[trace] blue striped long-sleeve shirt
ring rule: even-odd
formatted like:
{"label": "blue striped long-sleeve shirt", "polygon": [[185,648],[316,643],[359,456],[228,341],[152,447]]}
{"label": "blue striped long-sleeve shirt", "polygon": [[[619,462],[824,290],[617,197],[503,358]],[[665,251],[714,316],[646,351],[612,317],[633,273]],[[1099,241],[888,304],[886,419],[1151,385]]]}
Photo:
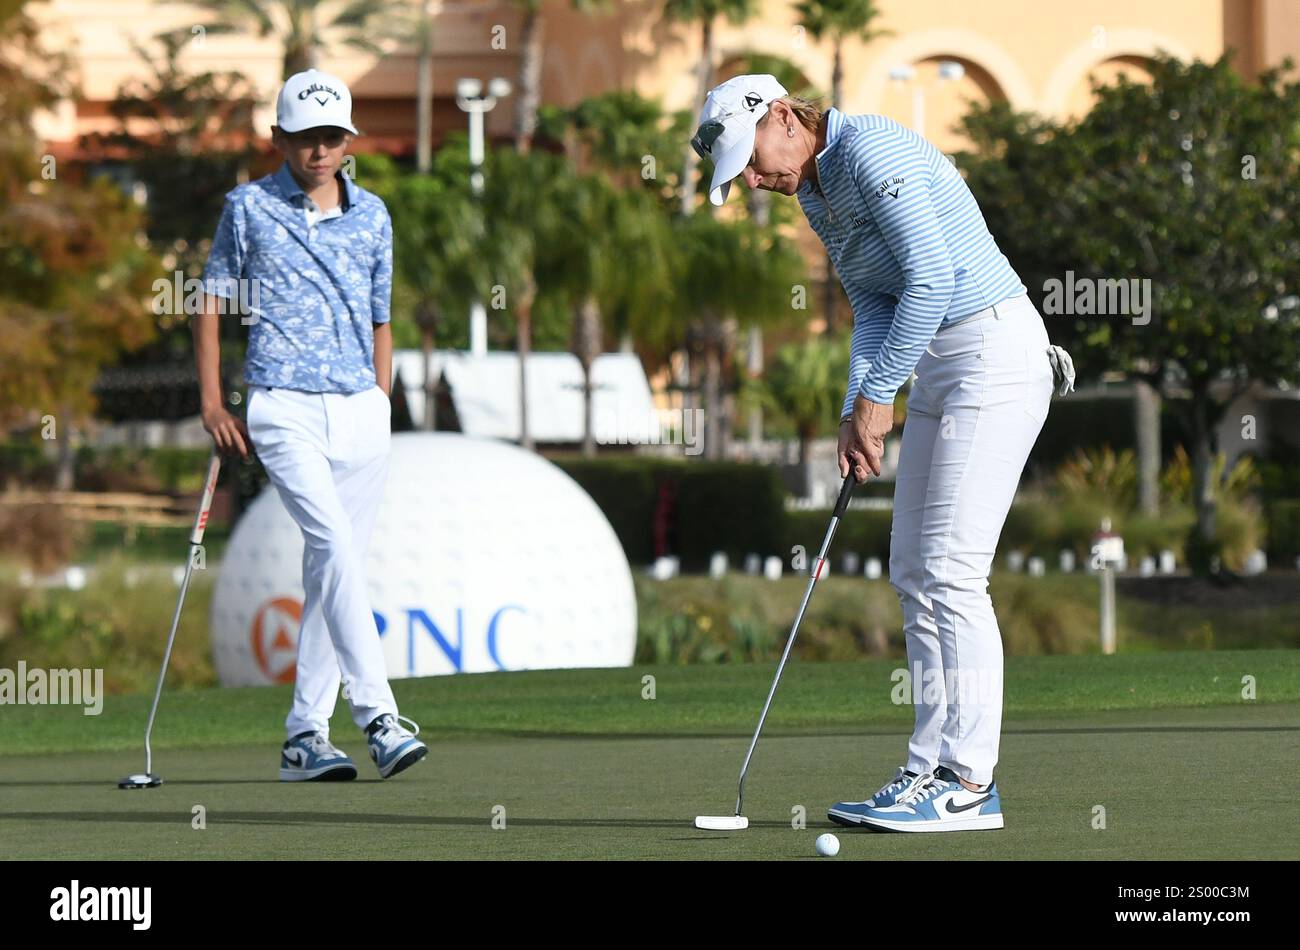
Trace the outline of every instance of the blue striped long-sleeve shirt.
{"label": "blue striped long-sleeve shirt", "polygon": [[816,158],[821,188],[806,180],[796,194],[811,227],[821,239],[844,286],[854,314],[849,381],[842,415],[850,414],[857,394],[877,403],[891,403],[940,327],[1026,291],[1024,285],[996,244],[971,193],[953,164],[929,141],[882,115],[851,115],[828,109],[826,145]]}

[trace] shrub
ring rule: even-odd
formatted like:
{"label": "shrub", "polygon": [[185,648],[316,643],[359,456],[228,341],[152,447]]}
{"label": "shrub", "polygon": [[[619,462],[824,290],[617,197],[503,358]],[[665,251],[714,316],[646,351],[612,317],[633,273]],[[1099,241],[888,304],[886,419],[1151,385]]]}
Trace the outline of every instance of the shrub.
{"label": "shrub", "polygon": [[0,505],[0,551],[39,573],[46,573],[68,563],[84,532],[83,527],[72,522],[60,506],[53,504],[20,505]]}
{"label": "shrub", "polygon": [[1104,500],[1123,510],[1128,510],[1135,504],[1137,492],[1137,469],[1134,451],[1127,448],[1117,453],[1107,445],[1096,449],[1078,449],[1072,457],[1058,468],[1053,478],[1053,493],[1066,498],[1090,497]]}
{"label": "shrub", "polygon": [[[1220,453],[1213,460],[1210,480],[1217,498],[1221,501],[1227,499],[1239,501],[1247,497],[1259,487],[1260,479],[1253,458],[1242,454],[1229,470],[1226,465],[1226,456]],[[1160,492],[1162,502],[1177,504],[1191,504],[1193,479],[1191,461],[1183,445],[1178,445],[1175,450],[1173,457],[1160,474]]]}

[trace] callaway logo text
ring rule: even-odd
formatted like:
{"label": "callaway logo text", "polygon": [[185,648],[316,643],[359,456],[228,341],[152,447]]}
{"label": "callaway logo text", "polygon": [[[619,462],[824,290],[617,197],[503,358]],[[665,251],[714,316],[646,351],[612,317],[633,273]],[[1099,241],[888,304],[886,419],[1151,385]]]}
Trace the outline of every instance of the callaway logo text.
{"label": "callaway logo text", "polygon": [[874,193],[876,198],[880,199],[887,194],[892,198],[897,199],[899,196],[900,186],[904,184],[904,177],[893,177],[882,180],[876,188]]}
{"label": "callaway logo text", "polygon": [[[313,93],[320,92],[327,93],[332,96],[337,100],[341,100],[340,94],[333,89],[314,82],[313,84],[300,92],[297,97],[299,100],[303,100]],[[325,105],[327,100],[321,97],[316,97],[316,101],[321,105]]]}

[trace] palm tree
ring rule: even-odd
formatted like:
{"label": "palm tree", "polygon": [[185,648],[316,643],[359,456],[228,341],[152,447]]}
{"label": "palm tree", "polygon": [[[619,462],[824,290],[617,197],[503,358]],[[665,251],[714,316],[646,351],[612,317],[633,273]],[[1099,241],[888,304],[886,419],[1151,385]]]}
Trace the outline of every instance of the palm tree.
{"label": "palm tree", "polygon": [[675,219],[675,252],[676,274],[672,283],[678,292],[677,311],[687,316],[686,345],[703,363],[702,389],[704,396],[706,457],[716,459],[725,456],[726,426],[723,388],[726,359],[734,345],[736,320],[758,323],[774,323],[791,315],[791,291],[804,277],[804,262],[792,244],[771,229],[759,229],[744,217],[732,223],[719,221],[707,213]]}
{"label": "palm tree", "polygon": [[[522,51],[516,87],[514,130],[516,150],[523,154],[530,151],[537,125],[541,91],[541,80],[544,51],[544,19],[541,13],[542,0],[512,0],[514,6],[520,9],[522,14],[520,47]],[[585,14],[606,9],[610,0],[569,0],[575,9]]]}
{"label": "palm tree", "polygon": [[[890,35],[890,31],[872,30],[872,23],[881,15],[875,0],[800,0],[793,5],[798,17],[798,22],[815,41],[829,39],[832,46],[831,105],[838,110],[843,109],[843,51],[846,40],[856,38],[865,44],[874,39]],[[825,259],[826,278],[823,287],[823,309],[825,320],[825,331],[828,336],[833,332],[836,302],[838,293],[833,267],[828,253]]]}
{"label": "palm tree", "polygon": [[892,31],[872,29],[872,24],[881,15],[876,0],[799,0],[793,5],[798,16],[798,22],[815,41],[829,39],[832,46],[831,103],[838,109],[842,108],[843,78],[843,49],[846,41],[855,38],[866,44],[875,39],[892,35]]}
{"label": "palm tree", "polygon": [[[570,348],[578,359],[583,373],[584,425],[583,454],[589,457],[595,454],[594,430],[592,424],[592,364],[603,349],[603,326],[596,292],[599,275],[608,265],[609,246],[604,231],[607,217],[614,203],[613,190],[605,180],[596,176],[578,174],[574,173],[554,181],[547,198],[557,206],[556,228],[535,256],[535,279],[544,296],[555,296],[560,308],[572,314]],[[592,239],[599,233],[601,240]]]}
{"label": "palm tree", "polygon": [[[665,112],[660,101],[644,97],[635,91],[614,90],[584,99],[572,108],[545,106],[539,112],[538,133],[544,138],[563,143],[570,160],[584,171],[599,169],[622,188],[645,188],[668,197],[671,183],[660,176],[659,168],[666,165],[664,157],[677,155],[682,141],[688,139],[693,131],[693,117],[685,110],[670,114]],[[647,166],[646,158],[654,159],[653,168]]]}
{"label": "palm tree", "polygon": [[[715,54],[713,36],[713,25],[719,14],[735,25],[741,25],[758,13],[756,0],[665,0],[664,17],[671,22],[699,25],[701,30],[701,52],[697,70],[697,93],[693,104],[692,117],[697,120],[713,82]],[[688,140],[684,153],[684,161],[681,185],[681,215],[688,215],[693,211],[695,195],[694,172],[698,158]],[[706,200],[705,207],[710,213],[713,206]]]}
{"label": "palm tree", "polygon": [[[156,0],[161,3],[182,3],[186,6],[200,8],[216,18],[203,26],[208,34],[253,33],[262,38],[277,34],[283,46],[282,80],[317,65],[319,50],[328,45],[326,36],[337,33],[341,45],[378,55],[384,51],[369,38],[379,30],[391,33],[391,22],[386,30],[383,22],[395,13],[390,0]],[[325,17],[325,9],[339,7],[331,16]]]}
{"label": "palm tree", "polygon": [[[538,135],[563,144],[571,162],[582,174],[574,180],[578,187],[565,190],[565,236],[550,247],[554,270],[546,280],[562,289],[573,315],[570,346],[584,370],[584,455],[594,454],[591,368],[608,334],[629,342],[635,336],[643,352],[655,357],[667,349],[673,336],[671,275],[668,189],[657,177],[659,155],[675,154],[683,137],[689,135],[689,114],[665,115],[661,105],[632,91],[613,91],[586,99],[570,109],[550,105],[539,112]],[[647,157],[656,158],[653,175],[645,175]]]}
{"label": "palm tree", "polygon": [[432,157],[433,49],[433,17],[431,9],[431,0],[422,0],[416,26],[416,35],[420,50],[417,66],[417,171],[422,174],[427,173],[431,167]]}
{"label": "palm tree", "polygon": [[387,19],[379,34],[380,38],[414,45],[418,51],[416,66],[416,169],[421,174],[429,174],[432,163],[432,120],[433,90],[434,0],[414,0],[414,7],[393,15]]}
{"label": "palm tree", "polygon": [[[771,74],[793,95],[810,99],[821,99],[821,93],[813,88],[799,67],[789,59],[768,53],[749,51],[738,56],[731,64],[729,72],[735,75],[750,74]],[[747,189],[747,212],[757,226],[764,229],[772,223],[772,192],[761,189]],[[746,350],[753,355],[754,361],[748,368],[751,373],[762,372],[763,335],[761,326],[751,324],[747,330]],[[762,441],[764,402],[751,400],[748,424],[750,444],[756,449]]]}
{"label": "palm tree", "polygon": [[561,199],[564,212],[561,238],[547,248],[545,277],[549,286],[561,287],[574,308],[571,348],[583,369],[584,430],[583,451],[588,458],[596,453],[592,422],[593,390],[591,371],[596,357],[602,352],[607,327],[651,341],[663,336],[672,312],[670,246],[667,213],[651,194],[642,189],[622,190],[614,188],[600,175],[578,176]]}
{"label": "palm tree", "polygon": [[814,337],[797,344],[788,344],[779,350],[761,379],[757,381],[751,394],[754,399],[792,424],[799,440],[799,462],[806,467],[808,460],[808,445],[838,416],[843,398],[844,383],[848,373],[848,348],[845,341],[833,341]]}
{"label": "palm tree", "polygon": [[414,316],[420,330],[424,367],[425,410],[422,428],[434,429],[436,382],[432,370],[432,356],[438,328],[448,313],[467,313],[473,301],[486,297],[490,284],[487,262],[483,254],[485,227],[481,209],[469,191],[467,169],[441,170],[445,173],[404,177],[383,197],[393,210],[394,263],[398,278],[416,295]]}
{"label": "palm tree", "polygon": [[429,174],[432,163],[432,143],[434,16],[434,0],[405,0],[404,5],[398,6],[378,22],[373,32],[376,39],[394,42],[404,47],[413,46],[417,51],[416,66],[416,169],[421,174]]}
{"label": "palm tree", "polygon": [[538,275],[547,264],[547,250],[560,245],[566,221],[562,189],[569,187],[575,172],[565,159],[540,150],[524,153],[498,148],[488,153],[489,172],[482,200],[487,226],[487,243],[482,247],[493,285],[503,288],[507,305],[513,310],[516,320],[520,375],[519,379],[521,447],[532,450],[534,444],[528,425],[527,402],[527,360],[531,347],[531,314],[542,284]]}

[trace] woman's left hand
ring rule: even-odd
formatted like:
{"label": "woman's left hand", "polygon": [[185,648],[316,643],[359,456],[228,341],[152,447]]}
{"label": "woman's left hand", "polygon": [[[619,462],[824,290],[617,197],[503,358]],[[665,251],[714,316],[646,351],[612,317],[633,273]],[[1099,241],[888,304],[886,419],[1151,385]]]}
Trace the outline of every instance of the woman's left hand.
{"label": "woman's left hand", "polygon": [[841,475],[847,475],[847,463],[853,463],[856,481],[864,482],[869,472],[877,476],[881,475],[884,452],[884,437],[893,428],[893,405],[876,403],[860,395],[855,398],[852,417],[841,428],[847,428],[847,433],[842,431],[841,466]]}

